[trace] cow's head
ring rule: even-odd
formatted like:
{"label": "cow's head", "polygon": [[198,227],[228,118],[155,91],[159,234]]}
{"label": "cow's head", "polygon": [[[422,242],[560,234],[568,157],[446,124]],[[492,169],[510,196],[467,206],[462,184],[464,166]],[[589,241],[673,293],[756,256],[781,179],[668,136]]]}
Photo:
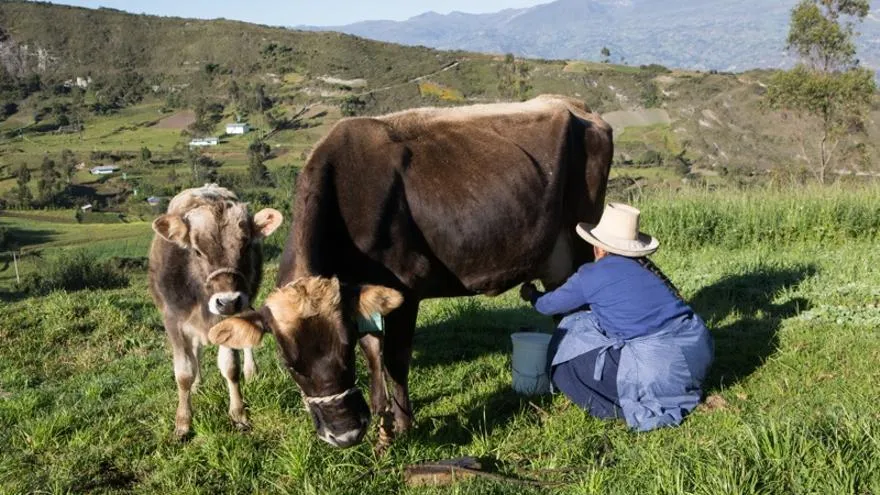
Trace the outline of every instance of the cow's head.
{"label": "cow's head", "polygon": [[184,249],[183,267],[192,283],[203,286],[204,303],[210,313],[224,316],[238,313],[249,305],[249,294],[258,289],[249,285],[259,280],[262,267],[262,254],[259,241],[274,232],[284,218],[276,209],[266,208],[250,218],[245,204],[234,201],[218,201],[193,208],[181,215],[175,214],[165,214],[156,219],[152,225],[154,231],[160,236]]}
{"label": "cow's head", "polygon": [[403,296],[391,288],[368,285],[361,286],[341,285],[336,278],[304,277],[274,291],[259,310],[248,312],[240,316],[226,319],[212,328],[208,337],[213,343],[239,349],[257,346],[265,331],[271,331],[275,336],[283,363],[301,389],[319,438],[336,447],[347,447],[361,442],[369,424],[370,412],[362,394],[355,386],[355,345],[360,336],[357,321],[358,317],[369,317],[377,313],[385,316],[403,303]]}

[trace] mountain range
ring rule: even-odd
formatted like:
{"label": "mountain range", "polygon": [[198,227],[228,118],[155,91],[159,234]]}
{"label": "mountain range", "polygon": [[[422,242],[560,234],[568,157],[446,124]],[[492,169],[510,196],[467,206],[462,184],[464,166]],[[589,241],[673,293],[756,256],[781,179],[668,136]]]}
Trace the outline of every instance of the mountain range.
{"label": "mountain range", "polygon": [[[611,62],[639,65],[656,63],[673,67],[703,70],[740,71],[753,68],[778,68],[790,65],[792,61],[785,51],[790,12],[798,0],[678,0],[671,2],[656,0],[559,0],[529,8],[509,9],[487,14],[450,13],[445,15],[430,11],[403,21],[368,21],[342,26],[306,27],[311,30],[332,30],[383,41],[442,49],[458,49],[495,53],[508,53],[535,58],[600,60],[603,46],[609,49]],[[875,8],[857,29],[861,34],[858,40],[859,54],[864,65],[880,69],[880,9]]]}

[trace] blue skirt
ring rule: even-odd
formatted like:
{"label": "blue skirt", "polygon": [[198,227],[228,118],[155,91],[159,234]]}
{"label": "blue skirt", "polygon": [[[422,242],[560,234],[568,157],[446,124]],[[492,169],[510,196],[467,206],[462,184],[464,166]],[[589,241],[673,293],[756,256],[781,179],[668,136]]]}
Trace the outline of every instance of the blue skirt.
{"label": "blue skirt", "polygon": [[692,313],[684,315],[670,322],[661,329],[641,336],[623,339],[607,335],[601,328],[593,313],[579,312],[568,316],[561,321],[549,345],[548,352],[549,374],[555,387],[577,404],[595,416],[602,418],[624,418],[629,426],[639,431],[646,431],[662,426],[677,425],[700,402],[702,384],[713,358],[713,345],[711,335],[700,318]]}
{"label": "blue skirt", "polygon": [[551,372],[551,378],[554,386],[570,399],[574,403],[586,410],[593,416],[604,419],[624,418],[620,407],[617,380],[621,349],[611,349],[607,350],[603,371],[600,380],[594,380],[594,372],[600,349],[594,349],[575,358],[552,367]]}

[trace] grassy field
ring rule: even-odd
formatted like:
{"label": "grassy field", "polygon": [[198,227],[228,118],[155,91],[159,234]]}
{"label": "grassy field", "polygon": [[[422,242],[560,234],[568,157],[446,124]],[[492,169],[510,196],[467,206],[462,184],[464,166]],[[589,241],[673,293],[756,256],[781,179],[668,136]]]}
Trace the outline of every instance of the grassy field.
{"label": "grassy field", "polygon": [[[135,276],[127,289],[54,294],[0,305],[0,483],[2,493],[399,493],[702,493],[854,493],[880,493],[880,265],[879,186],[865,188],[742,193],[691,191],[643,195],[644,227],[665,242],[654,258],[708,323],[716,340],[716,361],[705,391],[711,399],[678,428],[634,434],[621,423],[594,420],[560,396],[523,399],[510,391],[510,334],[526,325],[549,330],[551,322],[535,314],[511,293],[499,297],[441,300],[424,302],[415,339],[415,361],[411,382],[417,417],[414,431],[394,444],[386,457],[375,458],[368,443],[349,450],[335,450],[316,439],[295,385],[278,366],[272,338],[257,351],[260,376],[243,388],[254,430],[237,433],[226,417],[226,388],[214,365],[213,348],[204,353],[204,383],[194,399],[194,439],[181,445],[171,439],[176,396],[169,352],[158,315],[148,298],[144,276]],[[503,474],[558,482],[552,487],[534,488],[498,481],[464,481],[451,488],[407,488],[401,477],[406,464],[463,455],[483,457]]]}
{"label": "grassy field", "polygon": [[[96,259],[118,256],[146,256],[152,234],[149,221],[138,221],[122,222],[113,214],[87,213],[88,220],[104,221],[113,223],[75,223],[74,210],[57,210],[43,211],[28,210],[19,212],[0,212],[0,227],[6,228],[17,246],[18,255],[24,254],[19,260],[19,276],[23,277],[44,267],[53,260],[62,257],[74,250],[85,250]],[[16,276],[11,253],[0,252],[0,291],[14,289]]]}

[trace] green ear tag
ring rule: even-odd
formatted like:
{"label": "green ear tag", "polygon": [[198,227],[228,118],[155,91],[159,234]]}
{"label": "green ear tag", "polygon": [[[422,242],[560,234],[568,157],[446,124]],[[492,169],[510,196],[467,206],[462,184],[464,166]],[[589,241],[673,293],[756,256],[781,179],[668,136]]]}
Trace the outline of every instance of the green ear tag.
{"label": "green ear tag", "polygon": [[384,333],[384,319],[381,313],[375,312],[368,317],[364,317],[362,314],[357,316],[358,329],[360,333]]}

